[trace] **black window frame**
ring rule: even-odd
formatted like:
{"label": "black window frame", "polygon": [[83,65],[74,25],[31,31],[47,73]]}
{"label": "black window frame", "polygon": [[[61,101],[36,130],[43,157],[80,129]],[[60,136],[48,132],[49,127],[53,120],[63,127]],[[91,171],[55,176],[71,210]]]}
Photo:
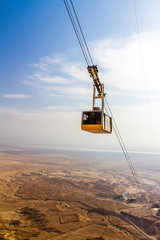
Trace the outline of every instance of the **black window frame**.
{"label": "black window frame", "polygon": [[[88,111],[90,112],[85,111],[84,113],[83,111],[82,118],[82,125],[101,125],[102,121],[102,113],[100,110],[99,112],[93,111]],[[88,115],[89,116],[85,121],[84,119],[84,114]],[[95,117],[92,116],[95,115]]]}

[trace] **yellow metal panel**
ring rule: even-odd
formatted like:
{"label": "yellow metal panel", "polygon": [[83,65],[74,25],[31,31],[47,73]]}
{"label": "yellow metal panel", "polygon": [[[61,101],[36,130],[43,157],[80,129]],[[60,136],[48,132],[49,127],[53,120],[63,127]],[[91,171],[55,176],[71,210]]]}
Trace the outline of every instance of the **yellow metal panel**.
{"label": "yellow metal panel", "polygon": [[98,133],[105,134],[112,133],[108,130],[104,130],[102,124],[100,125],[89,125],[85,124],[84,126],[82,123],[81,128],[82,130],[87,131],[93,133]]}
{"label": "yellow metal panel", "polygon": [[86,124],[83,125],[82,123],[81,128],[82,130],[87,131],[94,132],[98,132],[103,131],[103,128],[102,124],[91,125],[89,124],[90,125]]}

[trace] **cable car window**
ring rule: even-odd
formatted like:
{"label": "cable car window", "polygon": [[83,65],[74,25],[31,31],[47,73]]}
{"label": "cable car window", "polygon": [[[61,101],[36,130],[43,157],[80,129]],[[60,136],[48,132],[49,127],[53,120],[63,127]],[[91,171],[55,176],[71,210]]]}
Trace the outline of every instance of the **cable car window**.
{"label": "cable car window", "polygon": [[111,132],[111,121],[110,117],[106,114],[104,114],[103,128],[105,130]]}
{"label": "cable car window", "polygon": [[101,122],[102,112],[84,112],[83,115],[82,120],[82,124],[101,124]]}

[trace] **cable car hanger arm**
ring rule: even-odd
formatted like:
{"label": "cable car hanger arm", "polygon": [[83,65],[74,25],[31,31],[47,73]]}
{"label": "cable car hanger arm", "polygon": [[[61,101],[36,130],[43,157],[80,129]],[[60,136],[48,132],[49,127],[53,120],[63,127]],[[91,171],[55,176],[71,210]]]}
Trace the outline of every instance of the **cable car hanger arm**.
{"label": "cable car hanger arm", "polygon": [[102,94],[102,85],[99,79],[98,73],[98,69],[96,65],[92,65],[94,66],[88,66],[87,68],[91,78],[92,78],[97,90],[99,96],[103,95]]}

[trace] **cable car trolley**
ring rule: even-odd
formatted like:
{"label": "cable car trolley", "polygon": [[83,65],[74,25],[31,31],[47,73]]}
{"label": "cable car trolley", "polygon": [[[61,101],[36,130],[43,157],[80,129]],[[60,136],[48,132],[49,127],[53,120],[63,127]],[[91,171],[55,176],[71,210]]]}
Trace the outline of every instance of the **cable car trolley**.
{"label": "cable car trolley", "polygon": [[[92,65],[94,66],[88,66],[88,71],[90,75],[93,79],[94,84],[93,87],[93,110],[89,111],[84,111],[82,112],[81,129],[92,133],[106,133],[111,134],[112,130],[112,119],[109,115],[104,112],[104,95],[105,97],[104,90],[104,84],[101,84],[97,73],[98,73],[98,69],[96,65]],[[96,108],[95,103],[97,99],[100,99],[101,101],[101,107],[97,107]]]}

